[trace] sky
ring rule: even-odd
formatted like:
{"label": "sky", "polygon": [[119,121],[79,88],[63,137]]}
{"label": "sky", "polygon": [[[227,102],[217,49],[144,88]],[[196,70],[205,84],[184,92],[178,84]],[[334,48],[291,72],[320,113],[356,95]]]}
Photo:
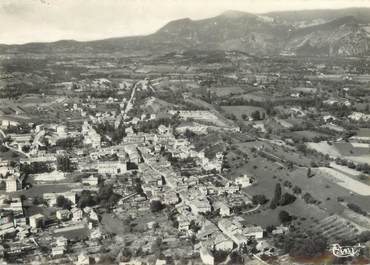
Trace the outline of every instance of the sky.
{"label": "sky", "polygon": [[46,42],[64,39],[72,39],[82,41],[124,36],[143,35],[153,33],[169,21],[187,17],[195,20],[215,16],[227,10],[236,10],[254,13],[262,13],[271,11],[313,9],[331,9],[351,7],[370,7],[370,0],[0,0],[0,43],[11,44],[18,44],[30,42]]}

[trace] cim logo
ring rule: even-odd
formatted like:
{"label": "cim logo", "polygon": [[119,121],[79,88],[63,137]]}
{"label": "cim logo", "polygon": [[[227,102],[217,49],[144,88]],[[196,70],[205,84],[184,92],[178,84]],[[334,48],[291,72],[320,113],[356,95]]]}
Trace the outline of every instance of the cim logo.
{"label": "cim logo", "polygon": [[365,248],[365,246],[359,244],[355,246],[341,246],[338,244],[333,244],[331,247],[332,254],[337,257],[343,258],[346,257],[356,257],[360,255],[361,249]]}

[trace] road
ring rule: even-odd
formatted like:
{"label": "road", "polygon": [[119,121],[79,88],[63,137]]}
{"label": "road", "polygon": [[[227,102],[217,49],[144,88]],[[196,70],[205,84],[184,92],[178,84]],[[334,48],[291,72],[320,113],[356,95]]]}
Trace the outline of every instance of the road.
{"label": "road", "polygon": [[134,83],[133,87],[129,101],[128,101],[124,111],[124,118],[126,118],[128,112],[132,109],[133,105],[132,101],[134,100],[135,96],[137,90],[139,85],[143,86],[142,87],[142,90],[147,90],[151,89],[154,93],[155,92],[154,88],[149,84],[147,82],[149,81],[145,80],[141,80],[135,83]]}
{"label": "road", "polygon": [[245,214],[253,212],[259,209],[261,205],[259,203],[256,207],[247,211],[243,212],[243,214]]}
{"label": "road", "polygon": [[129,100],[126,105],[124,112],[125,117],[126,116],[128,112],[132,109],[133,104],[131,102],[133,101],[136,91],[138,83],[135,83],[133,87],[133,89],[131,93],[131,96]]}
{"label": "road", "polygon": [[139,193],[136,192],[131,194],[130,194],[120,199],[123,201],[124,201],[132,197],[137,195]]}

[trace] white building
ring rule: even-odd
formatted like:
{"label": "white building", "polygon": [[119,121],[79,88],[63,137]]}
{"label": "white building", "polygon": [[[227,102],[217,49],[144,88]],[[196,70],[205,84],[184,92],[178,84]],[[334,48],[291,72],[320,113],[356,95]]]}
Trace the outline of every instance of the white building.
{"label": "white building", "polygon": [[6,192],[14,192],[18,190],[18,182],[15,176],[10,176],[6,179],[5,184],[6,182]]}
{"label": "white building", "polygon": [[52,247],[51,251],[52,250],[51,256],[52,255],[54,257],[58,256],[62,256],[65,253],[66,249],[65,247],[61,246],[54,246],[56,247]]}
{"label": "white building", "polygon": [[127,166],[125,162],[123,161],[100,161],[99,163],[98,161],[97,167],[98,173],[105,174],[122,174],[126,172],[127,170]]}
{"label": "white building", "polygon": [[76,265],[88,265],[92,263],[91,259],[88,255],[84,253],[80,253],[78,256],[78,259]]}
{"label": "white building", "polygon": [[98,177],[96,177],[92,175],[87,178],[82,179],[82,183],[86,185],[93,186],[97,186],[98,184]]}
{"label": "white building", "polygon": [[253,181],[253,179],[248,177],[245,173],[244,175],[239,177],[235,179],[235,183],[238,185],[239,185],[243,188],[245,188],[251,185],[252,185]]}
{"label": "white building", "polygon": [[40,214],[36,214],[29,217],[29,223],[32,228],[38,228],[43,226],[44,222],[44,215]]}
{"label": "white building", "polygon": [[58,220],[60,220],[64,221],[70,219],[71,215],[71,212],[69,210],[65,209],[61,210],[59,210],[56,212],[56,216]]}
{"label": "white building", "polygon": [[72,219],[74,221],[78,221],[82,220],[83,215],[83,211],[81,209],[77,208],[73,208],[71,209]]}

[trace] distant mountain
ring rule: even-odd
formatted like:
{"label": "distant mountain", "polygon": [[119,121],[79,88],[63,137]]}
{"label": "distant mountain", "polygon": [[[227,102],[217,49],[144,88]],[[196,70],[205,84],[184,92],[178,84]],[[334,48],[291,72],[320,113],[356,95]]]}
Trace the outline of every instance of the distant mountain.
{"label": "distant mountain", "polygon": [[197,48],[202,50],[209,49],[232,50],[238,50],[253,53],[261,53],[263,54],[279,52],[282,47],[281,45],[288,36],[288,27],[284,25],[272,23],[264,18],[256,15],[235,11],[228,11],[218,16],[207,19],[194,21],[189,19],[184,19],[170,22],[158,31],[152,37],[157,39],[176,43],[177,47],[188,48]]}
{"label": "distant mountain", "polygon": [[358,19],[352,16],[348,16],[346,17],[342,17],[330,22],[313,26],[297,29],[292,32],[285,46],[285,50],[290,50],[302,55],[320,54],[334,56],[332,55],[347,56],[359,56],[369,54],[370,34],[363,25],[358,20]]}
{"label": "distant mountain", "polygon": [[370,23],[370,8],[348,8],[346,9],[324,9],[312,10],[290,11],[282,11],[266,13],[265,15],[274,19],[278,23],[283,23],[297,27],[302,27],[312,24],[310,25],[316,24],[320,21],[324,23],[344,17],[352,16],[363,23]]}
{"label": "distant mountain", "polygon": [[32,43],[21,45],[0,45],[0,53],[22,53],[26,52],[45,53],[82,53],[91,52],[98,53],[102,52],[107,53],[117,52],[130,53],[159,53],[190,49],[207,50],[237,50],[258,55],[274,55],[282,53],[313,56],[317,55],[340,56],[360,56],[369,54],[370,34],[370,9],[364,8],[351,8],[338,10],[317,10],[273,12],[259,15],[237,11],[227,11],[215,17],[201,20],[192,20],[188,18],[171,21],[152,35],[131,37],[115,38],[86,42],[80,42],[68,40],[51,43]]}

